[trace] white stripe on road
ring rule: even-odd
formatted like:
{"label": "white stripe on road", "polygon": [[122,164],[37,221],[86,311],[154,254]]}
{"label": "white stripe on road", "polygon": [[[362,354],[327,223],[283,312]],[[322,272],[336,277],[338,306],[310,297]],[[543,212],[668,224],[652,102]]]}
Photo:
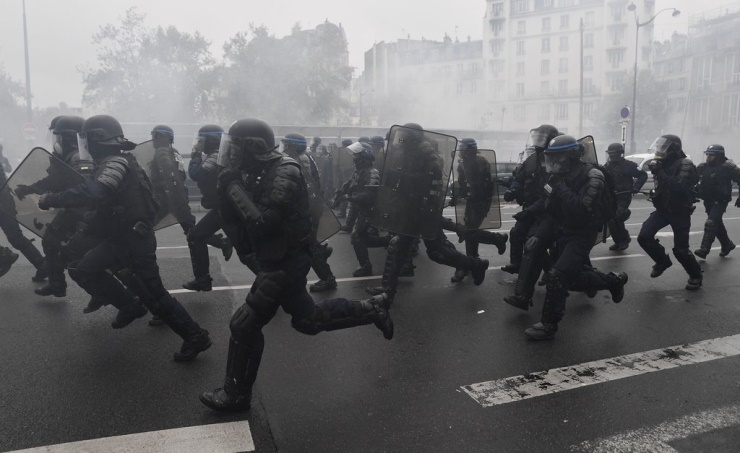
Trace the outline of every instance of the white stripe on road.
{"label": "white stripe on road", "polygon": [[573,452],[605,453],[618,452],[653,453],[665,453],[669,452],[677,453],[677,450],[670,446],[670,442],[679,440],[716,430],[740,425],[740,404],[717,409],[699,412],[682,417],[678,419],[662,423],[654,427],[625,432],[613,436],[591,441],[586,441],[569,449]]}
{"label": "white stripe on road", "polygon": [[658,371],[740,355],[740,334],[633,354],[570,366],[501,379],[462,386],[464,391],[483,407],[488,407],[560,392]]}
{"label": "white stripe on road", "polygon": [[254,444],[249,425],[247,421],[205,425],[125,435],[19,450],[10,453],[69,453],[92,452],[123,453],[170,453],[193,452],[228,453],[241,452],[250,452],[255,450]]}

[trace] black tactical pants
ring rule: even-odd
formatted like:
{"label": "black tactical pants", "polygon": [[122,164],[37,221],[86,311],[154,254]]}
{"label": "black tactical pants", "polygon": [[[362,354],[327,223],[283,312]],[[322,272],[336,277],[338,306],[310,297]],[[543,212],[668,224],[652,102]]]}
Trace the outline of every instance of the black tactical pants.
{"label": "black tactical pants", "polygon": [[515,295],[524,298],[531,299],[534,293],[535,286],[543,269],[546,269],[549,263],[549,258],[548,251],[555,242],[559,232],[555,220],[552,216],[546,214],[536,217],[530,227],[524,246],[520,267],[515,286]]}
{"label": "black tactical pants", "polygon": [[663,227],[670,226],[674,234],[674,246],[673,251],[674,255],[684,268],[691,278],[701,278],[701,268],[689,248],[689,236],[691,224],[691,211],[687,210],[678,213],[666,212],[659,210],[653,211],[643,224],[638,236],[638,241],[640,245],[656,264],[670,265],[670,259],[660,241],[654,237]]}
{"label": "black tactical pants", "polygon": [[705,200],[704,207],[707,214],[707,220],[704,227],[704,235],[701,246],[702,249],[709,250],[715,238],[718,239],[723,249],[728,248],[732,243],[729,237],[725,226],[723,222],[723,216],[726,211],[728,202]]}
{"label": "black tactical pants", "polygon": [[[183,306],[167,292],[162,283],[156,257],[156,240],[153,230],[142,236],[131,230],[104,241],[85,254],[80,261],[70,265],[69,272],[70,276],[75,282],[92,296],[108,302],[120,310],[136,302],[135,298],[138,294],[141,301],[152,313],[163,319],[169,327],[184,339],[199,329]],[[127,268],[132,276],[126,280],[131,289],[126,288],[112,273]]]}
{"label": "black tactical pants", "polygon": [[[481,201],[469,200],[465,207],[464,220],[466,230],[478,230],[488,214],[491,203],[490,201]],[[479,241],[476,235],[470,234],[472,235],[466,235],[465,239],[466,255],[475,257],[479,257]]]}
{"label": "black tactical pants", "polygon": [[13,217],[0,210],[0,228],[5,234],[11,246],[21,252],[31,263],[37,269],[41,269],[45,267],[45,262],[44,258],[39,251],[28,238],[24,236],[19,224],[14,217]]}
{"label": "black tactical pants", "polygon": [[510,231],[510,263],[514,265],[520,265],[521,263],[524,250],[524,246],[532,227],[536,221],[536,216],[528,216],[520,220],[516,220],[516,222]]}
{"label": "black tactical pants", "polygon": [[541,321],[545,323],[556,324],[563,318],[569,289],[578,291],[599,290],[609,289],[609,281],[607,275],[595,269],[590,266],[589,255],[597,236],[597,232],[590,230],[580,230],[578,231],[565,231],[556,241],[556,253],[557,259],[547,275],[546,292]]}
{"label": "black tactical pants", "polygon": [[210,245],[219,249],[223,247],[223,243],[220,237],[215,235],[219,230],[223,230],[229,240],[231,241],[240,257],[245,254],[243,245],[241,243],[240,235],[237,227],[230,225],[223,221],[217,210],[210,210],[190,230],[187,235],[194,277],[198,280],[202,280],[210,277],[209,267],[210,261],[207,246]]}
{"label": "black tactical pants", "polygon": [[371,225],[369,217],[364,213],[358,213],[357,220],[351,234],[351,243],[353,247],[360,266],[370,265],[368,248],[373,248],[386,247],[390,244],[391,236],[380,236],[378,229]]}
{"label": "black tactical pants", "polygon": [[311,257],[308,249],[292,250],[280,263],[260,262],[260,270],[243,305],[237,309],[230,323],[231,336],[230,349],[227,366],[227,391],[248,394],[256,378],[264,347],[264,337],[262,328],[270,322],[280,307],[291,316],[292,327],[303,334],[314,335],[322,332],[372,323],[371,315],[372,311],[362,301],[339,298],[326,300],[316,305],[306,289],[307,274],[311,266]]}
{"label": "black tactical pants", "polygon": [[71,208],[67,208],[58,213],[52,222],[48,227],[42,240],[42,246],[45,257],[49,283],[55,286],[66,286],[64,271],[68,262],[62,255],[63,243],[69,241],[77,232],[78,223],[82,221],[83,215],[81,211]]}
{"label": "black tactical pants", "polygon": [[621,194],[617,196],[617,207],[616,218],[611,220],[609,223],[609,230],[613,239],[616,244],[622,244],[626,242],[629,242],[630,238],[629,234],[624,224],[629,219],[630,215],[629,207],[632,200],[632,194]]}

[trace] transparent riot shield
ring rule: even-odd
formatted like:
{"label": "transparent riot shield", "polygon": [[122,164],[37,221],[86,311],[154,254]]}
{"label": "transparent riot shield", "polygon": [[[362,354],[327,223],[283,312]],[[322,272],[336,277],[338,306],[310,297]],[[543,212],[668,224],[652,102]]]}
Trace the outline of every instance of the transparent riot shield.
{"label": "transparent riot shield", "polygon": [[[286,153],[290,157],[297,161],[300,167],[302,175],[306,183],[309,200],[309,205],[312,221],[312,227],[316,234],[316,239],[319,243],[324,241],[340,231],[341,225],[339,221],[327,202],[321,191],[318,183],[314,179],[309,168],[306,168],[299,156],[290,153]],[[305,156],[307,161],[309,156]]]}
{"label": "transparent riot shield", "polygon": [[450,136],[396,125],[391,128],[384,167],[382,173],[376,204],[371,216],[371,224],[376,227],[394,233],[409,236],[420,236],[426,239],[434,239],[438,234],[444,205],[447,185],[452,167],[452,162],[446,165],[444,156],[451,156],[457,146],[457,138]]}
{"label": "transparent riot shield", "polygon": [[584,153],[581,159],[582,161],[593,164],[598,164],[598,159],[594,139],[593,137],[589,135],[582,138],[577,141],[584,146]]}
{"label": "transparent riot shield", "polygon": [[468,158],[460,158],[461,152],[456,152],[453,162],[451,181],[449,188],[455,205],[456,222],[464,227],[467,232],[482,229],[498,229],[502,226],[499,188],[497,183],[496,156],[495,151],[479,149],[475,155]]}
{"label": "transparent riot shield", "polygon": [[156,216],[154,230],[162,229],[173,225],[179,223],[177,216],[177,208],[170,195],[165,188],[168,185],[159,183],[158,178],[160,178],[160,172],[156,171],[155,155],[156,151],[152,141],[147,141],[137,145],[135,149],[131,151],[139,164],[151,181],[155,191],[160,207],[159,211]]}
{"label": "transparent riot shield", "polygon": [[335,171],[334,175],[335,175],[334,183],[335,187],[340,188],[352,175],[354,171],[354,165],[352,157],[345,146],[343,146],[332,151],[333,155],[333,163]]}
{"label": "transparent riot shield", "polygon": [[373,165],[379,172],[382,175],[384,165],[385,165],[386,156],[386,152],[385,148],[383,144],[377,143],[370,143],[373,150],[375,159]]}
{"label": "transparent riot shield", "polygon": [[57,193],[83,183],[85,178],[80,174],[43,148],[35,147],[28,155],[9,178],[4,186],[0,190],[0,208],[5,214],[14,218],[22,225],[35,234],[43,238],[47,230],[57,216],[66,211],[64,208],[58,209],[41,210],[38,206],[38,201],[41,195],[48,193]]}

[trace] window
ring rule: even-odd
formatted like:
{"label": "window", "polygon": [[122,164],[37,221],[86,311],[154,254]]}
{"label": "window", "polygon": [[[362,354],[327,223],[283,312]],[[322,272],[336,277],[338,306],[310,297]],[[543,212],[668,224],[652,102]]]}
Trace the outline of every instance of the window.
{"label": "window", "polygon": [[584,36],[584,48],[593,48],[594,46],[594,37],[593,33],[585,33]]}
{"label": "window", "polygon": [[558,80],[558,94],[561,95],[567,95],[568,93],[568,79]]}
{"label": "window", "polygon": [[592,102],[585,102],[583,106],[583,113],[584,117],[592,117],[594,113],[594,103]]}
{"label": "window", "polygon": [[606,53],[608,54],[608,59],[610,64],[613,69],[619,68],[624,58],[624,50],[610,50]]}
{"label": "window", "polygon": [[540,104],[539,115],[538,120],[542,121],[546,121],[550,119],[550,104],[542,104],[541,106]]}
{"label": "window", "polygon": [[541,63],[541,75],[546,75],[550,73],[550,60],[542,60]]}
{"label": "window", "polygon": [[616,92],[621,90],[623,85],[623,74],[611,74],[607,76],[607,82],[611,90]]}
{"label": "window", "polygon": [[493,36],[497,37],[501,35],[503,31],[503,22],[500,21],[496,21],[491,23],[491,28]]}
{"label": "window", "polygon": [[540,92],[542,96],[549,96],[550,94],[550,86],[549,81],[541,81],[540,86]]}
{"label": "window", "polygon": [[622,19],[623,10],[624,12],[626,9],[623,4],[619,3],[615,3],[611,5],[611,14],[614,22],[620,22]]}
{"label": "window", "polygon": [[475,80],[471,82],[470,87],[470,93],[472,94],[476,94],[478,91],[477,84],[477,80],[476,82]]}
{"label": "window", "polygon": [[568,36],[561,36],[559,39],[559,50],[562,51],[567,51],[569,46]]}
{"label": "window", "polygon": [[584,25],[587,27],[590,27],[595,25],[595,13],[592,11],[590,11],[585,13]]}
{"label": "window", "polygon": [[551,27],[551,18],[547,17],[542,19],[542,31],[550,31]]}
{"label": "window", "polygon": [[593,79],[589,78],[584,78],[583,80],[583,84],[584,94],[592,94],[594,90],[593,81]]}
{"label": "window", "polygon": [[556,119],[560,120],[567,119],[568,119],[568,104],[566,103],[560,103],[556,104]]}
{"label": "window", "polygon": [[480,66],[478,62],[471,62],[473,63],[469,63],[469,67],[470,73],[471,76],[477,78],[480,76]]}
{"label": "window", "polygon": [[560,59],[559,60],[559,73],[567,73],[568,71],[568,59],[566,58],[562,58]]}
{"label": "window", "polygon": [[584,70],[588,71],[593,70],[593,56],[584,56],[583,60],[583,64]]}
{"label": "window", "polygon": [[514,117],[516,121],[525,121],[526,119],[526,106],[520,105],[514,107]]}
{"label": "window", "polygon": [[568,29],[569,27],[569,16],[567,15],[564,15],[560,16],[560,28],[563,29]]}
{"label": "window", "polygon": [[526,34],[526,21],[518,21],[517,24],[517,34],[523,35],[521,34]]}
{"label": "window", "polygon": [[521,40],[523,41],[517,41],[517,55],[524,55],[525,53],[525,41]]}
{"label": "window", "polygon": [[550,39],[548,38],[542,38],[542,51],[543,53],[550,52]]}
{"label": "window", "polygon": [[525,74],[525,63],[523,62],[517,62],[516,69],[516,75],[519,76],[524,76]]}
{"label": "window", "polygon": [[523,82],[519,82],[516,86],[516,96],[519,97],[524,97],[525,91]]}
{"label": "window", "polygon": [[511,4],[512,12],[512,13],[516,14],[517,13],[524,13],[528,11],[528,0],[513,0]]}
{"label": "window", "polygon": [[489,68],[491,73],[495,76],[496,76],[500,75],[503,71],[503,60],[494,60],[489,62]]}
{"label": "window", "polygon": [[503,41],[501,40],[490,40],[490,48],[493,55],[494,56],[498,56],[503,50]]}
{"label": "window", "polygon": [[503,10],[504,6],[503,2],[499,2],[497,3],[493,3],[492,6],[492,15],[495,17],[499,17],[503,15]]}

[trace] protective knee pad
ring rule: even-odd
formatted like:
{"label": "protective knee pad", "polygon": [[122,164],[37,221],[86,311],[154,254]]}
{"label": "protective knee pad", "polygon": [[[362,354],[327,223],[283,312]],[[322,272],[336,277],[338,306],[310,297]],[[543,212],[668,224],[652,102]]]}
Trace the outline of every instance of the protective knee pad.
{"label": "protective knee pad", "polygon": [[553,292],[554,294],[558,294],[567,293],[568,284],[561,272],[556,269],[550,269],[545,275],[546,284],[546,288],[548,292]]}
{"label": "protective knee pad", "polygon": [[237,309],[230,321],[230,329],[232,337],[237,341],[246,341],[260,334],[262,325],[259,320],[259,316],[252,306],[249,305],[249,300]]}
{"label": "protective knee pad", "polygon": [[247,304],[259,311],[266,312],[272,311],[283,289],[287,287],[287,274],[283,271],[275,272],[260,272],[254,282],[252,287],[252,291],[247,295]]}
{"label": "protective knee pad", "polygon": [[639,245],[644,248],[653,244],[659,244],[660,242],[657,238],[648,235],[638,234],[637,240]]}
{"label": "protective knee pad", "polygon": [[351,233],[350,238],[350,242],[352,246],[361,245],[362,242],[359,236],[361,235],[357,234],[356,230],[355,230]]}
{"label": "protective knee pad", "polygon": [[692,256],[693,256],[693,254],[689,249],[685,249],[673,248],[672,251],[675,257],[680,261],[683,259],[687,259]]}
{"label": "protective knee pad", "polygon": [[540,238],[533,236],[526,240],[524,247],[524,254],[530,254],[539,252],[541,247],[542,242]]}
{"label": "protective knee pad", "polygon": [[387,254],[393,256],[394,256],[398,253],[399,247],[399,243],[400,239],[399,236],[393,236],[393,237],[389,242],[387,249]]}
{"label": "protective knee pad", "polygon": [[707,219],[705,223],[704,228],[710,230],[715,230],[717,226],[717,223],[712,219]]}

